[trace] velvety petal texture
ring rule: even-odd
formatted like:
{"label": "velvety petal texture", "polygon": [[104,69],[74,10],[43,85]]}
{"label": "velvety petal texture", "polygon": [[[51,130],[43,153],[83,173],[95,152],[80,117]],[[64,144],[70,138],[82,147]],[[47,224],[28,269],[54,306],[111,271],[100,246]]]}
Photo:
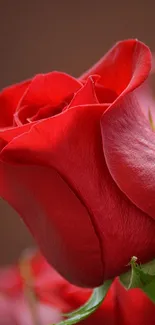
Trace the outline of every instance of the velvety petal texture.
{"label": "velvety petal texture", "polygon": [[[69,185],[63,179],[55,169],[51,168],[32,165],[20,166],[11,166],[6,164],[0,167],[2,172],[1,179],[1,189],[3,188],[4,197],[6,197],[10,203],[22,217],[40,246],[44,254],[50,263],[54,265],[62,275],[74,282],[78,279],[78,284],[81,285],[84,283],[89,287],[94,281],[94,287],[96,284],[96,279],[100,279],[103,275],[103,271],[99,241],[95,232],[87,209]],[[93,262],[90,273],[89,267],[93,260]],[[92,254],[87,254],[89,248]],[[81,232],[81,223],[83,230]],[[80,242],[81,248],[78,247]],[[20,196],[20,204],[18,201]]]}
{"label": "velvety petal texture", "polygon": [[153,184],[154,135],[142,111],[137,90],[148,77],[151,67],[151,55],[149,49],[142,43],[136,40],[129,40],[118,43],[106,54],[101,61],[78,80],[66,74],[55,72],[45,75],[39,75],[33,78],[17,105],[14,115],[14,127],[0,130],[1,144],[0,157],[1,161],[0,170],[1,181],[0,186],[0,195],[14,207],[27,225],[47,259],[63,276],[73,283],[81,286],[94,287],[102,284],[104,280],[115,276],[127,270],[127,265],[133,255],[137,256],[142,263],[155,257],[155,235],[154,206],[153,197],[154,193]]}
{"label": "velvety petal texture", "polygon": [[115,103],[109,109],[105,115],[102,116],[101,125],[103,140],[103,148],[108,168],[117,184],[128,197],[134,203],[142,210],[154,219],[155,219],[155,199],[154,201],[155,193],[155,166],[154,162],[155,156],[155,135],[148,121],[144,115],[138,102],[133,95],[127,95],[121,102]]}

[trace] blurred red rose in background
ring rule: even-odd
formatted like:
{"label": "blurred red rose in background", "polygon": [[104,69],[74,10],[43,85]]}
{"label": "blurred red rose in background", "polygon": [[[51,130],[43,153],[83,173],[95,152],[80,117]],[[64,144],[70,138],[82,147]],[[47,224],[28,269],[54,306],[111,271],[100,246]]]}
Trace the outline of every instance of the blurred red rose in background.
{"label": "blurred red rose in background", "polygon": [[[1,269],[0,274],[0,325],[35,325],[39,323],[41,325],[48,325],[51,323],[55,323],[63,319],[62,314],[63,313],[69,312],[79,307],[87,301],[92,291],[88,289],[83,289],[73,286],[62,277],[53,269],[49,266],[43,256],[41,256],[39,252],[36,253],[28,251],[28,254],[24,254],[24,258],[20,262],[20,264]],[[103,319],[107,321],[109,325],[113,324],[114,314],[112,313],[113,305],[113,287],[109,291],[104,303],[104,308],[98,311],[89,318],[79,324],[92,325],[96,323],[102,324]]]}
{"label": "blurred red rose in background", "polygon": [[1,180],[0,187],[0,195],[14,207],[29,228],[48,261],[66,278],[71,282],[79,286],[94,287],[102,284],[104,280],[116,276],[127,269],[127,265],[134,254],[142,262],[148,261],[155,256],[155,234],[154,165],[154,134],[147,119],[148,107],[144,108],[137,90],[148,76],[151,68],[151,57],[149,49],[142,43],[136,40],[129,40],[118,43],[91,69],[78,79],[60,72],[53,72],[45,75],[41,74],[28,81],[3,90],[0,95],[0,103],[1,113],[0,120],[1,158],[0,171]]}
{"label": "blurred red rose in background", "polygon": [[[83,289],[70,284],[53,269],[47,263],[43,257],[39,253],[29,252],[20,263],[20,264],[1,269],[0,274],[0,325],[35,325],[39,323],[41,325],[48,325],[62,320],[62,313],[69,312],[77,308],[86,302],[92,291],[88,289]],[[155,306],[140,289],[133,289],[127,292],[120,283],[118,279],[115,279],[104,301],[98,310],[87,319],[80,323],[82,325],[100,325],[104,324],[109,325],[147,325],[145,324],[153,325],[155,322]],[[34,295],[33,301],[30,292]]]}

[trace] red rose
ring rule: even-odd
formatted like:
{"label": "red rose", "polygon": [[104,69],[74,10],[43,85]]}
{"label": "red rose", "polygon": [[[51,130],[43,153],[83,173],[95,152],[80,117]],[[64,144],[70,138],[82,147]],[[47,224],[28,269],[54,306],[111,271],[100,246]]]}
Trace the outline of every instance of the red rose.
{"label": "red rose", "polygon": [[44,75],[38,75],[31,80],[4,90],[0,95],[1,119],[1,151],[0,155],[1,163],[0,172],[1,178],[0,195],[16,209],[30,230],[48,261],[65,277],[70,281],[80,286],[88,286],[93,287],[101,284],[105,280],[124,272],[132,256],[136,255],[141,262],[149,260],[155,256],[154,190],[154,135],[138,101],[137,89],[148,76],[151,66],[151,57],[149,49],[142,43],[136,40],[130,40],[119,43],[106,54],[101,61],[79,79],[74,78],[64,73],[55,72]]}

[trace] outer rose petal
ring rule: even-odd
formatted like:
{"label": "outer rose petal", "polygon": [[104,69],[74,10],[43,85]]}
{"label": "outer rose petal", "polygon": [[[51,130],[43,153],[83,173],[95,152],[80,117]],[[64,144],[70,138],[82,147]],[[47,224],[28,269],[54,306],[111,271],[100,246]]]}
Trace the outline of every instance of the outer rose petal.
{"label": "outer rose petal", "polygon": [[138,96],[138,100],[140,104],[141,109],[142,109],[145,116],[146,116],[147,120],[149,120],[149,109],[150,111],[154,122],[155,120],[155,95],[154,90],[155,92],[154,83],[155,65],[155,54],[153,53],[152,61],[152,65],[151,72],[149,76],[145,82],[136,90],[136,96]]}
{"label": "outer rose petal", "polygon": [[[3,173],[7,189],[14,192],[9,195],[1,187],[1,195],[5,198],[17,209],[39,243],[43,247],[44,253],[50,262],[73,283],[83,286],[92,286],[100,284],[106,279],[117,275],[126,270],[126,266],[133,255],[138,256],[142,262],[151,259],[155,254],[155,224],[150,218],[137,208],[126,198],[113,181],[110,175],[105,162],[102,149],[102,143],[99,125],[101,116],[105,108],[103,105],[77,106],[54,117],[36,124],[29,132],[11,142],[3,151],[2,157],[10,162],[9,168],[10,172]],[[34,163],[47,166],[54,167],[74,190],[88,209],[99,240],[103,256],[99,255],[98,247],[88,230],[90,226],[86,225],[89,214],[83,217],[79,207],[75,208],[75,202],[67,195],[68,191],[50,169],[36,169],[36,177],[33,169],[19,165],[25,163],[33,164]],[[55,204],[59,202],[62,197],[68,205],[73,201],[72,212],[72,219],[70,216],[69,207],[59,207],[60,217],[57,216],[58,208]],[[20,203],[18,194],[15,193],[14,185],[19,178]],[[77,230],[86,240],[74,238]],[[10,161],[18,163],[15,171]],[[63,240],[63,244],[58,242],[59,233]],[[50,238],[47,240],[47,234],[43,238],[44,228]],[[45,189],[38,189],[42,181]],[[34,206],[38,207],[38,212],[32,210]],[[101,268],[102,262],[104,260],[104,270]],[[51,187],[54,182],[54,195]],[[97,271],[101,273],[94,278]],[[68,216],[65,223],[61,222]],[[89,236],[88,241],[85,234]],[[39,201],[42,207],[39,208]],[[85,256],[89,257],[89,262]],[[76,272],[75,264],[78,271]],[[94,258],[96,262],[95,267]]]}
{"label": "outer rose petal", "polygon": [[29,123],[23,126],[17,127],[7,128],[3,128],[5,129],[0,130],[0,150],[3,150],[1,149],[15,138],[22,135],[23,133],[27,132],[31,129],[32,125],[33,125],[37,122],[32,122],[34,123]]}
{"label": "outer rose petal", "polygon": [[29,80],[22,83],[17,84],[4,89],[0,94],[0,128],[11,126],[13,125],[13,115],[17,107],[19,101],[23,95],[26,89],[27,89],[31,82],[31,80]]}
{"label": "outer rose petal", "polygon": [[131,94],[126,96],[120,101],[114,103],[106,112],[102,117],[101,125],[103,144],[103,148],[108,168],[113,178],[122,191],[127,195],[128,198],[142,210],[149,214],[155,220],[155,135],[142,111],[136,98]]}
{"label": "outer rose petal", "polygon": [[153,92],[151,88],[150,81],[151,76],[149,76],[149,77],[137,90],[136,88],[136,93],[135,93],[137,97],[139,104],[143,113],[148,121],[149,121],[149,110],[150,110],[153,120],[155,120],[155,100],[153,94]]}
{"label": "outer rose petal", "polygon": [[39,244],[44,254],[50,263],[67,278],[80,285],[84,284],[88,286],[96,286],[102,282],[103,276],[103,269],[100,248],[98,239],[86,208],[74,193],[68,185],[53,168],[35,166],[17,166],[2,164],[0,168],[1,174],[0,193],[20,214],[30,229],[36,240]]}
{"label": "outer rose petal", "polygon": [[89,75],[96,74],[100,75],[101,77],[98,83],[104,86],[104,87],[114,91],[118,95],[127,87],[131,80],[135,81],[134,87],[137,87],[136,83],[139,84],[147,77],[147,73],[150,68],[150,53],[148,47],[143,44],[137,40],[128,40],[119,42],[109,51],[107,53],[102,59],[83,75],[80,78],[80,80],[86,79]]}

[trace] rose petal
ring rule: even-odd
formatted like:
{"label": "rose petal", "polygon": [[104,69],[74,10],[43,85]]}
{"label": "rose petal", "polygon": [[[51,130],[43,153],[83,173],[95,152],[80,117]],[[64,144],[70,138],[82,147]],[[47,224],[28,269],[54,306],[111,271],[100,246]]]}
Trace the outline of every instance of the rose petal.
{"label": "rose petal", "polygon": [[155,54],[153,54],[152,61],[152,66],[150,74],[146,81],[136,90],[136,95],[140,104],[140,106],[143,111],[143,112],[146,117],[148,121],[149,119],[149,112],[150,110],[153,119],[155,122],[155,95],[154,90],[155,92],[154,83],[155,65]]}
{"label": "rose petal", "polygon": [[71,94],[78,90],[82,86],[81,83],[71,76],[61,72],[53,72],[46,74],[42,74],[35,76],[30,85],[27,91],[24,95],[20,103],[20,106],[32,104],[36,105],[38,102],[39,106],[40,106],[52,103],[56,105],[62,101]]}
{"label": "rose petal", "polygon": [[57,106],[55,106],[47,105],[42,107],[38,109],[37,113],[30,118],[26,118],[28,122],[39,121],[37,120],[48,118],[60,113],[63,109],[65,105],[65,103],[63,103]]}
{"label": "rose petal", "polygon": [[21,97],[24,93],[26,89],[27,89],[31,82],[31,80],[30,80],[23,82],[9,87],[4,89],[0,94],[0,108],[1,112],[0,117],[0,128],[8,127],[13,125],[13,115],[17,107],[19,101]]}
{"label": "rose petal", "polygon": [[[94,284],[96,286],[102,282],[102,266],[100,254],[100,246],[87,210],[81,201],[67,184],[53,168],[35,166],[16,166],[4,164],[0,166],[1,175],[0,192],[2,197],[8,201],[17,211],[22,217],[36,239],[49,262],[67,278],[74,282],[78,282],[79,286],[84,283],[89,286]],[[89,247],[91,254],[87,253]]]}
{"label": "rose petal", "polygon": [[[128,85],[132,78],[133,82],[133,88],[137,87],[145,78],[148,70],[150,69],[150,53],[148,47],[143,44],[137,40],[128,40],[119,42],[99,61],[92,68],[82,75],[79,79],[80,80],[86,79],[89,75],[96,74],[100,76],[99,84],[103,85],[104,87],[112,90],[119,95]],[[141,71],[141,74],[139,74],[139,78],[137,78],[137,72]]]}
{"label": "rose petal", "polygon": [[[126,95],[129,91],[133,90],[138,83],[140,79],[148,77],[149,71],[149,62],[145,68],[144,64],[145,60],[145,55],[141,60],[141,64],[138,64],[135,72],[128,86],[103,115],[101,121],[101,127],[103,143],[103,150],[108,168],[113,178],[119,187],[136,206],[154,218],[155,218],[154,187],[154,161],[155,139],[154,134],[144,112],[144,107],[137,90],[133,93]],[[146,59],[149,58],[149,54],[145,53]],[[146,110],[148,113],[148,109],[146,106]]]}
{"label": "rose petal", "polygon": [[87,81],[83,87],[76,93],[71,102],[67,108],[68,108],[79,105],[92,104],[97,104],[99,103],[97,98],[96,96],[95,87],[95,83],[98,78],[98,76],[90,76]]}
{"label": "rose petal", "polygon": [[129,95],[121,99],[121,102],[116,103],[103,115],[101,123],[103,143],[103,148],[108,168],[113,178],[122,191],[127,195],[128,198],[142,210],[149,214],[154,220],[155,218],[155,172],[155,135],[143,113],[136,99],[133,95]]}
{"label": "rose petal", "polygon": [[13,140],[14,140],[17,138],[15,137],[22,136],[26,131],[27,133],[36,122],[32,122],[34,123],[29,123],[19,127],[6,128],[0,129],[0,151],[9,143]]}
{"label": "rose petal", "polygon": [[55,107],[63,102],[71,95],[79,89],[83,85],[79,81],[72,77],[64,73],[60,72],[50,72],[52,73],[38,75],[33,78],[31,83],[27,90],[27,91],[21,99],[14,117],[18,126],[22,124],[27,123],[27,118],[31,117],[34,115],[36,115],[40,107],[48,105],[51,105],[51,107]]}
{"label": "rose petal", "polygon": [[117,97],[117,93],[110,89],[108,89],[98,83],[96,84],[95,85],[95,89],[96,95],[97,97],[99,102],[102,103],[112,103]]}

